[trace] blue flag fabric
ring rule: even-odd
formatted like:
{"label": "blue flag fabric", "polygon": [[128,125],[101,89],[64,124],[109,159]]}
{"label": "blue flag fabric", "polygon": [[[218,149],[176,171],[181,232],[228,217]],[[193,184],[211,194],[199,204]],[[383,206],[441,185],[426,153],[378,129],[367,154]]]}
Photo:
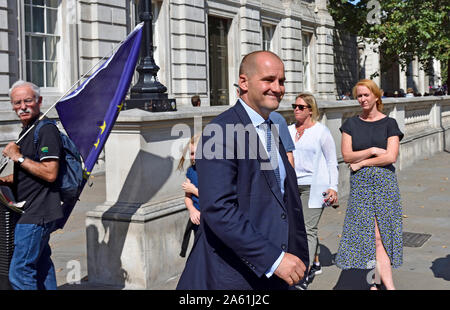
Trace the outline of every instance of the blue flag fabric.
{"label": "blue flag fabric", "polygon": [[86,81],[70,94],[59,101],[56,107],[60,120],[67,134],[77,147],[83,159],[85,166],[84,170],[85,180],[89,176],[95,164],[122,107],[122,103],[128,90],[139,55],[142,36],[142,28],[143,24],[139,24],[129,35],[116,52],[91,75]]}

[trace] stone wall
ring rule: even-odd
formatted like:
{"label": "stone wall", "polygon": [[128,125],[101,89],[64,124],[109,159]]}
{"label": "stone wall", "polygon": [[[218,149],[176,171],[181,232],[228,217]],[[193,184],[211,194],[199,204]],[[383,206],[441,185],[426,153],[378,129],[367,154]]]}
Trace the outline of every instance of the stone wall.
{"label": "stone wall", "polygon": [[[203,106],[209,105],[210,90],[209,85],[210,78],[208,36],[208,15],[229,20],[229,29],[227,33],[228,53],[228,87],[230,102],[234,101],[236,94],[233,84],[237,81],[239,65],[242,57],[248,53],[262,48],[262,24],[267,23],[275,27],[273,50],[286,62],[286,97],[293,99],[297,93],[303,90],[302,53],[302,31],[312,34],[311,68],[312,91],[321,99],[334,99],[335,91],[333,48],[333,30],[334,24],[326,9],[326,1],[270,0],[165,0],[155,2],[154,33],[155,58],[159,67],[158,78],[167,87],[169,97],[177,99],[177,106],[190,106],[190,97],[196,94],[200,95]],[[58,87],[41,90],[44,97],[43,105],[44,109],[54,103],[75,81],[112,50],[131,30],[136,21],[134,2],[130,0],[65,0],[58,6],[58,22],[60,40],[58,44]],[[8,102],[7,92],[12,83],[20,78],[25,79],[26,73],[24,67],[24,41],[25,35],[22,25],[24,21],[22,1],[10,0],[2,0],[0,6],[0,102]],[[0,105],[0,110],[9,110],[8,105]]]}
{"label": "stone wall", "polygon": [[86,72],[102,58],[110,53],[113,48],[125,38],[129,29],[127,17],[127,8],[126,1],[120,0],[81,0],[79,3],[79,15],[80,69],[82,73]]}
{"label": "stone wall", "polygon": [[267,21],[277,29],[275,36],[274,51],[285,61],[286,75],[286,98],[293,99],[297,93],[303,89],[302,80],[302,30],[303,24],[314,32],[318,39],[314,40],[317,53],[313,53],[313,65],[319,71],[313,85],[314,89],[319,98],[334,98],[333,56],[332,35],[332,28],[334,24],[326,9],[322,9],[316,17],[313,4],[301,1],[285,0],[254,0],[240,1],[236,0],[222,1],[215,0],[201,1],[194,1],[172,0],[163,2],[170,12],[170,33],[171,41],[164,46],[172,53],[172,65],[169,72],[160,73],[161,80],[167,80],[165,76],[171,76],[167,83],[172,85],[172,92],[177,101],[177,106],[190,106],[190,97],[195,94],[200,95],[203,106],[209,106],[209,83],[208,28],[207,19],[209,15],[229,20],[229,29],[227,34],[228,46],[228,66],[229,96],[231,103],[237,98],[233,83],[237,82],[239,65],[242,57],[251,52],[262,48],[262,42],[261,23]]}

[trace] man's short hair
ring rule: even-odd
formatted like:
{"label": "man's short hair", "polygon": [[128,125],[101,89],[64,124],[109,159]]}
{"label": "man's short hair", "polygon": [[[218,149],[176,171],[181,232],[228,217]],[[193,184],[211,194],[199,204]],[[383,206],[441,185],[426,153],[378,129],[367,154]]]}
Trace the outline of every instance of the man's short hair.
{"label": "man's short hair", "polygon": [[18,80],[13,84],[9,90],[9,96],[11,99],[11,94],[14,89],[19,87],[28,86],[32,89],[35,95],[36,100],[38,100],[40,96],[40,88],[36,85],[33,83],[22,80]]}
{"label": "man's short hair", "polygon": [[191,97],[191,102],[194,107],[200,106],[201,100],[200,102],[200,97],[197,95],[195,95]]}

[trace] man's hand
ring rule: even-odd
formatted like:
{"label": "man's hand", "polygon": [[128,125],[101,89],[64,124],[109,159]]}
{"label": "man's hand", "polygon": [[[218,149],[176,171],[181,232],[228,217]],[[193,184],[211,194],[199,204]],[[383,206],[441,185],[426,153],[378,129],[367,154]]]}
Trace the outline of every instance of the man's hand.
{"label": "man's hand", "polygon": [[15,142],[11,142],[7,144],[2,153],[4,156],[9,158],[15,162],[22,156],[20,152],[20,148]]}
{"label": "man's hand", "polygon": [[278,267],[275,271],[274,274],[283,280],[291,286],[297,284],[304,276],[306,269],[306,267],[302,261],[298,257],[294,255],[289,253],[285,253]]}

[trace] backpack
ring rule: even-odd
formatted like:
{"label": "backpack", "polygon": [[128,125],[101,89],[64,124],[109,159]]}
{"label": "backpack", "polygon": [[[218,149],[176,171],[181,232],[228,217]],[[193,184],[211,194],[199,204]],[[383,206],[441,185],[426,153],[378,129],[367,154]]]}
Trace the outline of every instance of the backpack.
{"label": "backpack", "polygon": [[[57,185],[59,189],[62,203],[63,201],[62,207],[64,216],[60,221],[58,219],[57,228],[63,228],[63,227],[71,213],[82,189],[83,179],[83,172],[81,156],[72,140],[58,129],[61,138],[62,146],[62,157],[59,161],[59,171],[57,181]],[[46,118],[37,123],[34,133],[34,143],[36,151],[35,160],[39,162],[38,150],[39,132],[42,127],[47,124],[52,124],[56,126],[56,122]]]}

